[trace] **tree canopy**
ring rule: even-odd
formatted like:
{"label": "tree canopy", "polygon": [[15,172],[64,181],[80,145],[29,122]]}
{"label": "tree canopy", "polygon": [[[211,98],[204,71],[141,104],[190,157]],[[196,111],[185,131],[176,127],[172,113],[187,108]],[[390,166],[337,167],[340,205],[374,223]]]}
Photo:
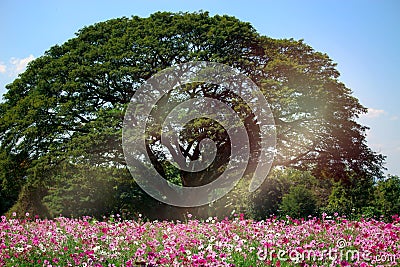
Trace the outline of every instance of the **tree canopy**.
{"label": "tree canopy", "polygon": [[[350,177],[372,178],[381,176],[384,157],[372,151],[366,143],[366,127],[359,124],[355,119],[366,110],[339,79],[339,73],[334,62],[325,54],[315,51],[301,40],[285,39],[273,39],[259,34],[250,24],[229,16],[210,16],[207,12],[191,13],[158,12],[146,18],[137,17],[113,19],[80,29],[75,37],[62,44],[51,47],[46,53],[29,64],[26,71],[8,86],[0,107],[0,192],[2,197],[1,212],[8,210],[20,198],[22,193],[35,191],[39,202],[57,185],[60,177],[76,177],[65,172],[65,165],[81,172],[83,166],[91,166],[92,174],[107,169],[102,180],[129,180],[121,145],[124,112],[136,89],[154,74],[170,66],[191,61],[211,61],[226,64],[235,68],[250,78],[258,85],[271,107],[275,120],[277,132],[277,153],[273,166],[282,166],[311,171],[318,178],[333,178],[346,183]],[[229,158],[227,151],[230,143],[220,125],[203,118],[190,123],[182,133],[182,150],[185,157],[192,159],[199,156],[199,144],[205,132],[217,141],[219,156],[212,168],[203,173],[190,174],[178,171],[166,163],[162,150],[157,149],[157,144],[160,140],[159,125],[168,110],[162,107],[162,103],[173,103],[205,95],[222,101],[240,113],[251,138],[252,157],[247,171],[251,172],[259,147],[257,119],[235,94],[222,90],[215,90],[214,85],[192,84],[181,92],[181,97],[168,96],[158,103],[153,114],[154,122],[148,129],[148,149],[159,172],[182,184],[189,186],[208,182],[216,176]]]}

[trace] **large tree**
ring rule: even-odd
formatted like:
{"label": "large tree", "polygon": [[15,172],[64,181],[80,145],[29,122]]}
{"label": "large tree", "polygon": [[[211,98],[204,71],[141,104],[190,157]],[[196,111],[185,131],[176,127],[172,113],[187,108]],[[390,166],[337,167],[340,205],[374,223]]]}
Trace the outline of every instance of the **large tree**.
{"label": "large tree", "polygon": [[[292,167],[311,170],[318,177],[335,177],[341,181],[352,175],[373,177],[381,175],[383,157],[373,152],[366,144],[365,135],[366,128],[355,121],[365,109],[339,79],[339,75],[332,60],[326,55],[315,51],[303,42],[294,40],[278,40],[259,35],[251,25],[229,16],[209,16],[208,12],[194,13],[178,13],[158,12],[147,18],[137,17],[114,19],[83,28],[78,32],[76,37],[63,44],[52,47],[42,56],[30,63],[26,71],[7,87],[7,92],[0,106],[0,191],[6,202],[2,202],[2,212],[17,200],[19,192],[34,192],[43,197],[54,184],[61,164],[89,165],[95,168],[114,168],[122,172],[126,168],[121,145],[122,123],[125,109],[135,91],[143,82],[162,69],[181,63],[192,61],[212,61],[230,65],[249,77],[259,86],[271,106],[277,129],[277,154],[274,165]],[[158,171],[171,179],[179,177],[178,183],[190,186],[206,183],[215,178],[229,159],[229,140],[219,124],[203,118],[190,122],[182,133],[182,151],[185,157],[192,159],[199,157],[199,144],[206,132],[216,141],[219,154],[212,167],[204,172],[192,174],[178,171],[165,161],[165,156],[158,146],[160,139],[160,124],[168,111],[161,103],[173,103],[201,96],[212,97],[224,102],[240,113],[249,133],[252,152],[247,172],[251,172],[258,159],[259,141],[257,118],[236,94],[207,84],[190,84],[181,91],[181,97],[170,95],[158,103],[152,114],[154,125],[149,125],[147,146],[153,162]],[[24,187],[33,189],[20,191]]]}

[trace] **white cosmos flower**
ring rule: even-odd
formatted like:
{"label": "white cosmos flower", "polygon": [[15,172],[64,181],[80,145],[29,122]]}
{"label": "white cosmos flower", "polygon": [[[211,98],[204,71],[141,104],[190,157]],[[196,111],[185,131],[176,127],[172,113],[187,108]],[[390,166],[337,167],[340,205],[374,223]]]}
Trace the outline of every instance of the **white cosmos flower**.
{"label": "white cosmos flower", "polygon": [[103,256],[104,256],[108,255],[107,251],[102,250],[98,253]]}
{"label": "white cosmos flower", "polygon": [[46,250],[45,246],[41,243],[39,244],[39,248],[42,252],[46,252]]}

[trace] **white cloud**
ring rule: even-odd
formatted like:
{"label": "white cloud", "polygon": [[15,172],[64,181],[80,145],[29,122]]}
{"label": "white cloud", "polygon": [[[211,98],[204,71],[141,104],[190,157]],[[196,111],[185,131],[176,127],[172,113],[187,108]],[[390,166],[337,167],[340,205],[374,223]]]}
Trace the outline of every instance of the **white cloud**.
{"label": "white cloud", "polygon": [[21,58],[11,58],[10,62],[12,66],[11,68],[10,75],[17,75],[25,70],[25,69],[29,62],[30,62],[36,58],[31,54],[28,57],[20,59]]}
{"label": "white cloud", "polygon": [[362,115],[363,117],[368,118],[377,118],[381,116],[386,114],[386,112],[384,110],[380,109],[368,108],[368,112],[367,113]]}
{"label": "white cloud", "polygon": [[7,67],[8,66],[4,65],[1,61],[0,64],[0,73],[6,73]]}
{"label": "white cloud", "polygon": [[389,119],[392,121],[395,121],[399,119],[399,117],[397,116],[393,116]]}

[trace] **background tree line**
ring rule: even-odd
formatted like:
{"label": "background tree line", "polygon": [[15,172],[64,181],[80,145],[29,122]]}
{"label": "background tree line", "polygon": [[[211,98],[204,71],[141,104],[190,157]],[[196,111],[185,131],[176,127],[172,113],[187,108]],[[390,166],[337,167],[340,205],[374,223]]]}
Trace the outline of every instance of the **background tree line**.
{"label": "background tree line", "polygon": [[[158,12],[147,18],[135,17],[114,19],[86,27],[78,31],[77,36],[63,44],[51,47],[44,55],[30,63],[26,71],[8,86],[0,107],[0,175],[1,213],[14,211],[49,216],[65,215],[70,216],[90,215],[99,216],[114,213],[134,214],[140,212],[151,218],[178,217],[189,211],[200,216],[229,214],[231,210],[244,211],[256,218],[285,211],[296,212],[291,215],[302,216],[302,209],[311,213],[334,210],[345,213],[352,211],[389,214],[398,209],[398,177],[392,176],[383,181],[383,156],[372,151],[366,143],[366,127],[359,124],[356,118],[366,110],[339,79],[335,63],[325,54],[315,51],[301,40],[285,39],[274,39],[258,34],[250,24],[229,16],[209,16],[208,12],[190,13]],[[220,100],[240,114],[250,138],[251,154],[245,177],[232,192],[210,206],[191,209],[171,207],[155,201],[137,186],[127,170],[121,146],[122,123],[125,109],[136,89],[146,80],[159,71],[173,65],[196,60],[217,62],[230,65],[249,77],[257,84],[271,106],[277,128],[277,153],[273,166],[274,170],[261,188],[253,196],[247,193],[248,178],[257,164],[260,145],[257,119],[240,97],[223,88],[200,83],[189,84],[177,95],[172,93],[161,99],[154,108],[147,131],[146,145],[158,172],[172,182],[189,186],[207,183],[216,178],[229,160],[230,141],[221,125],[200,117],[188,124],[182,132],[181,144],[185,157],[192,160],[199,157],[199,144],[205,133],[216,142],[219,153],[211,168],[199,173],[182,172],[169,163],[160,147],[160,123],[173,106],[188,99],[205,96]],[[297,212],[293,205],[301,205]]]}

